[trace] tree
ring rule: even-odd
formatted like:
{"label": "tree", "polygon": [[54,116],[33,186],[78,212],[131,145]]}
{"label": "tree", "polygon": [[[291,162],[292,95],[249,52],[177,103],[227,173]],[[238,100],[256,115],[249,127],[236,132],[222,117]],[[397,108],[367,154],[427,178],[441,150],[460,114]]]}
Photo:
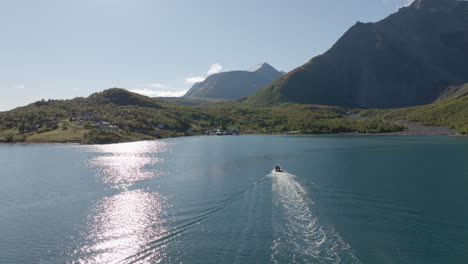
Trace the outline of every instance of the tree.
{"label": "tree", "polygon": [[28,132],[29,129],[27,125],[26,125],[24,121],[22,121],[19,126],[19,128],[18,128],[20,133],[23,133]]}
{"label": "tree", "polygon": [[14,142],[15,136],[13,133],[8,133],[10,134],[5,135],[5,141],[9,143]]}

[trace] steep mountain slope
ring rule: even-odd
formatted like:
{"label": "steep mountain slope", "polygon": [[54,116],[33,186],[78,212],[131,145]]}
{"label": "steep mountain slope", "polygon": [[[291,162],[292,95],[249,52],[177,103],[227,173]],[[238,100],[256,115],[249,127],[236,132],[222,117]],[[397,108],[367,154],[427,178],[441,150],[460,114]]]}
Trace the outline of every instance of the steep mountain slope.
{"label": "steep mountain slope", "polygon": [[466,64],[468,60],[468,3],[454,0],[416,0],[410,6],[402,8],[396,13],[377,23],[358,23],[349,29],[332,48],[322,55],[314,58],[304,65],[296,69],[263,88],[248,98],[247,102],[254,104],[266,104],[286,102],[333,105],[393,108],[425,104],[433,102],[446,87],[463,83],[468,81],[468,68]]}
{"label": "steep mountain slope", "polygon": [[246,71],[233,71],[220,73],[211,75],[204,81],[193,85],[193,87],[182,97],[189,98],[220,99],[238,99],[250,95],[258,89],[263,87],[270,83],[274,80],[284,75],[267,63],[263,63],[258,65],[251,69]]}

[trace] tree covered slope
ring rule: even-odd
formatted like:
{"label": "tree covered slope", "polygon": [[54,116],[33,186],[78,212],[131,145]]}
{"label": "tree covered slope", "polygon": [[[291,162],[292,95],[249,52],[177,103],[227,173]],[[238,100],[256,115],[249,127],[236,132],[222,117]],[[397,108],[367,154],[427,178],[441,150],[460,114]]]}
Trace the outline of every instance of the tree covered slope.
{"label": "tree covered slope", "polygon": [[403,120],[411,122],[417,122],[424,125],[441,126],[452,128],[463,134],[468,134],[468,83],[456,87],[452,87],[444,93],[445,98],[439,100],[432,104],[405,108],[393,109],[376,109],[364,110],[362,114],[373,118],[393,120]]}
{"label": "tree covered slope", "polygon": [[44,100],[9,111],[0,113],[0,141],[7,142],[19,141],[34,142],[79,142],[88,144],[121,142],[199,134],[203,134],[218,128],[224,129],[235,128],[242,132],[255,133],[282,133],[290,131],[305,133],[369,132],[380,132],[401,130],[399,126],[383,123],[378,120],[355,121],[346,117],[346,109],[340,107],[288,104],[272,107],[254,107],[236,102],[227,102],[202,106],[190,106],[176,105],[160,100],[143,96],[121,89],[114,88],[90,96],[86,98],[77,98],[70,100]]}

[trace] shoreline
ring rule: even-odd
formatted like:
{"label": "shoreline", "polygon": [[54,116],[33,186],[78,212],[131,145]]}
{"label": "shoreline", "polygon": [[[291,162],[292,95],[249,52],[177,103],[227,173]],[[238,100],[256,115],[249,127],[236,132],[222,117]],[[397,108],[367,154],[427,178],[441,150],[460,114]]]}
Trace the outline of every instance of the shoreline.
{"label": "shoreline", "polygon": [[[432,126],[426,126],[419,124],[400,121],[396,124],[402,125],[406,127],[403,131],[380,133],[366,133],[352,132],[330,133],[317,133],[313,134],[291,133],[241,133],[240,136],[245,135],[300,135],[321,136],[319,135],[328,136],[339,135],[362,136],[390,136],[413,137],[431,137],[440,136],[455,137],[467,137],[468,135],[465,135],[458,133],[454,130],[446,127]],[[89,145],[87,144],[79,144],[81,143],[76,141],[60,142],[7,142],[3,140],[0,140],[0,145],[38,145],[42,144],[67,145]],[[190,135],[152,139],[157,140],[165,139],[182,137],[205,136],[215,136],[217,135],[196,134]],[[153,141],[151,140],[138,140],[134,141],[125,141],[106,144],[96,144],[99,145],[105,145],[127,143],[147,141]],[[233,135],[221,135],[224,136],[235,136]]]}

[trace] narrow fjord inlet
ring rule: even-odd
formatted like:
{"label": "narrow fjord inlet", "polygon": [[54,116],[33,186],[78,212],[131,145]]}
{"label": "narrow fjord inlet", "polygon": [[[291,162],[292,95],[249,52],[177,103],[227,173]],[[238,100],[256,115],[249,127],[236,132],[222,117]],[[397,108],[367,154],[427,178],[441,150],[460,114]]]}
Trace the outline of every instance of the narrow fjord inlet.
{"label": "narrow fjord inlet", "polygon": [[[468,154],[468,141],[464,138],[427,137],[423,138],[333,136],[241,136],[237,137],[194,137],[99,146],[58,145],[0,146],[0,161],[4,171],[0,194],[0,247],[2,251],[2,263],[68,263],[377,263],[384,258],[386,263],[461,263],[467,258],[468,216],[465,202],[468,198],[466,191],[468,165],[463,160]],[[282,164],[283,172],[271,171],[275,163]],[[30,161],[19,170],[13,165],[26,160]],[[40,165],[51,168],[48,172],[40,171]],[[192,151],[199,148],[204,154]],[[398,164],[398,168],[392,168],[390,164]]]}

